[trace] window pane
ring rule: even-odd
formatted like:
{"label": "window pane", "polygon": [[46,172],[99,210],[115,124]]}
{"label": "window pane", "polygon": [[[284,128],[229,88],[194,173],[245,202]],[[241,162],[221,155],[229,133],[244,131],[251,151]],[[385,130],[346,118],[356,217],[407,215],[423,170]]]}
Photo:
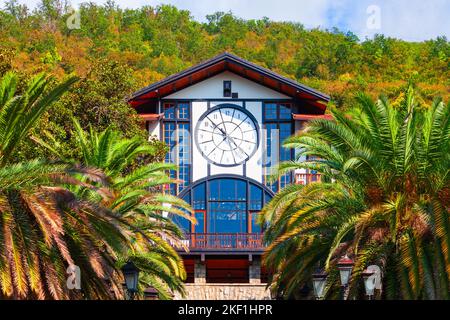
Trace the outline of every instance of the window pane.
{"label": "window pane", "polygon": [[189,164],[190,162],[190,151],[189,126],[191,126],[187,123],[179,123],[177,132],[178,138],[178,150],[179,164]]}
{"label": "window pane", "polygon": [[164,118],[167,119],[174,119],[175,117],[175,105],[173,104],[164,104]]}
{"label": "window pane", "polygon": [[257,185],[250,184],[250,210],[261,210],[262,208],[262,189],[256,186]]}
{"label": "window pane", "polygon": [[292,149],[283,147],[282,144],[287,138],[291,136],[291,124],[289,123],[281,123],[280,126],[279,136],[280,146],[280,161],[292,160],[291,159],[291,157]]}
{"label": "window pane", "polygon": [[206,209],[205,190],[205,183],[202,183],[194,188],[193,191],[193,208],[196,209],[200,210],[204,210]]}
{"label": "window pane", "polygon": [[278,144],[279,136],[279,132],[277,128],[277,124],[272,123],[271,125],[270,123],[265,125],[266,131],[266,161],[265,165],[266,167],[270,167],[276,165],[278,161],[278,155],[277,151],[279,147],[279,142]]}
{"label": "window pane", "polygon": [[279,105],[280,111],[279,118],[282,119],[286,120],[287,119],[291,119],[292,117],[291,112],[290,105],[286,104],[281,104]]}
{"label": "window pane", "polygon": [[175,128],[175,124],[171,123],[165,123],[164,126],[164,140],[165,144],[169,147],[169,150],[165,158],[166,162],[174,163],[172,162],[176,159],[174,159],[174,155],[173,151],[175,147],[176,143],[174,134]]}
{"label": "window pane", "polygon": [[186,219],[182,217],[178,216],[174,216],[173,219],[174,223],[175,223],[181,228],[184,233],[190,233],[190,224],[189,220]]}
{"label": "window pane", "polygon": [[197,223],[195,226],[195,232],[198,233],[204,233],[205,231],[205,222],[204,217],[205,219],[205,213],[203,212],[196,212],[195,215],[196,221],[197,219]]}
{"label": "window pane", "polygon": [[[189,220],[186,219],[177,215],[172,215],[172,221],[178,225],[183,231],[183,232],[188,233],[190,232],[190,224]],[[188,194],[181,199],[188,203],[190,203],[190,195]],[[183,209],[181,210],[188,214],[190,213],[186,210]]]}
{"label": "window pane", "polygon": [[[173,195],[176,195],[177,187],[178,186],[174,183],[173,183],[169,185],[169,193]],[[176,171],[174,170],[170,170],[169,175],[171,179],[175,179],[177,178]]]}
{"label": "window pane", "polygon": [[272,197],[268,192],[264,192],[264,204],[265,206],[268,202],[272,200]]}
{"label": "window pane", "polygon": [[[190,165],[191,161],[190,156],[190,135],[189,131],[190,127],[190,123],[185,123],[165,122],[163,126],[163,137],[164,141],[169,148],[168,152],[165,156],[165,162],[170,163],[174,163],[179,166],[178,177],[175,171],[170,173],[171,177],[175,179],[179,179],[184,181],[177,186],[171,185],[169,190],[171,194],[176,194],[181,191],[190,184]],[[170,109],[172,105],[165,105],[170,117]]]}
{"label": "window pane", "polygon": [[235,180],[236,195],[236,199],[242,201],[246,201],[247,197],[247,191],[246,189],[247,183],[243,181],[239,180]]}
{"label": "window pane", "polygon": [[272,183],[267,182],[266,185],[269,188],[275,193],[278,192],[278,183],[276,180],[275,182],[271,184]]}
{"label": "window pane", "polygon": [[261,228],[259,224],[257,223],[258,213],[259,212],[251,212],[251,229],[252,233],[259,233],[261,232]]}
{"label": "window pane", "polygon": [[222,200],[235,200],[236,196],[235,197],[236,191],[234,181],[235,180],[227,179],[224,179],[220,180],[220,188],[219,199]]}
{"label": "window pane", "polygon": [[179,103],[178,106],[178,118],[183,119],[188,119],[189,117],[189,104],[187,103]]}
{"label": "window pane", "polygon": [[210,205],[210,212],[208,218],[208,231],[214,233],[235,233],[246,232],[246,206],[245,202],[212,202]]}
{"label": "window pane", "polygon": [[209,200],[214,200],[212,201],[219,200],[219,184],[220,180],[213,180],[209,182]]}
{"label": "window pane", "polygon": [[179,178],[177,179],[181,180],[181,181],[178,186],[179,186],[179,192],[180,192],[186,187],[189,185],[190,177],[190,166],[188,165],[179,165]]}
{"label": "window pane", "polygon": [[288,185],[291,184],[292,177],[291,174],[287,173],[289,174],[284,175],[280,177],[280,188],[283,188]]}
{"label": "window pane", "polygon": [[265,104],[265,119],[277,119],[277,105],[273,103],[269,103]]}

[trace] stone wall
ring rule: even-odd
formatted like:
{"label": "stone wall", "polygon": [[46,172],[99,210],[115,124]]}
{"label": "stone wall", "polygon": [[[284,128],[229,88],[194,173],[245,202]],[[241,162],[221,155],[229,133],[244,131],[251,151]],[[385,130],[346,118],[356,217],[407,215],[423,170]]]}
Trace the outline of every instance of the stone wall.
{"label": "stone wall", "polygon": [[269,300],[271,299],[269,290],[266,290],[266,284],[246,284],[248,283],[240,284],[216,284],[206,283],[202,284],[198,283],[185,284],[186,296],[184,299],[177,293],[174,298],[176,300],[181,300],[185,299],[190,300]]}
{"label": "stone wall", "polygon": [[249,276],[248,283],[207,283],[207,272],[205,263],[199,260],[196,261],[194,267],[194,283],[189,283],[185,284],[186,293],[186,297],[182,298],[178,292],[173,299],[180,300],[184,299],[193,300],[270,300],[270,291],[266,289],[266,284],[261,283],[261,263],[259,258],[257,259],[252,259],[249,264]]}

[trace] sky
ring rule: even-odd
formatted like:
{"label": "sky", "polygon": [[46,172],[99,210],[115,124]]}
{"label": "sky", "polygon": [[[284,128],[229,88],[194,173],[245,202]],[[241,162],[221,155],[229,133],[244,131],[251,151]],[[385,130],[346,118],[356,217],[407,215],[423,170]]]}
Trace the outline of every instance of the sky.
{"label": "sky", "polygon": [[[442,36],[450,37],[450,0],[114,0],[122,8],[135,8],[145,5],[155,6],[162,3],[175,5],[179,8],[189,10],[194,18],[199,21],[206,21],[205,15],[220,11],[232,11],[236,16],[246,19],[256,19],[267,17],[276,21],[288,21],[299,22],[308,28],[320,27],[329,29],[336,27],[342,31],[352,31],[362,40],[378,33],[410,41],[421,41]],[[32,8],[41,0],[17,0]],[[68,0],[75,7],[86,0]],[[107,0],[89,0],[103,5]],[[0,0],[2,7],[5,0]]]}

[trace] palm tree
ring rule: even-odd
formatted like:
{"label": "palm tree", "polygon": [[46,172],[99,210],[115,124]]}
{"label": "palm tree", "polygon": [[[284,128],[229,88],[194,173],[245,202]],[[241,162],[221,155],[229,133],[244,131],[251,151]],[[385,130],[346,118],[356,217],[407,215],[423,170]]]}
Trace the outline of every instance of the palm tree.
{"label": "palm tree", "polygon": [[[74,119],[74,132],[78,146],[81,151],[81,158],[76,160],[65,159],[65,162],[75,164],[80,161],[83,166],[99,168],[104,172],[109,182],[108,187],[101,193],[82,186],[73,186],[72,190],[82,198],[97,202],[110,209],[114,213],[138,228],[139,232],[134,235],[132,247],[127,254],[119,257],[119,265],[132,261],[142,272],[140,291],[150,285],[159,291],[160,298],[167,299],[171,297],[171,292],[178,291],[184,294],[184,288],[183,281],[186,275],[182,259],[178,255],[173,246],[183,247],[183,233],[168,215],[179,215],[191,220],[189,205],[179,198],[163,192],[164,186],[175,182],[166,174],[170,170],[176,170],[176,165],[165,163],[139,163],[140,158],[155,155],[158,151],[154,146],[149,144],[138,137],[126,139],[120,133],[109,128],[99,133],[90,128],[88,134],[83,130],[78,121]],[[35,139],[58,157],[61,153],[51,144]]]}
{"label": "palm tree", "polygon": [[261,221],[269,224],[265,237],[269,245],[264,257],[266,265],[274,272],[271,282],[274,288],[281,296],[298,296],[300,288],[311,283],[311,276],[319,267],[329,272],[327,295],[331,298],[337,295],[339,284],[335,260],[346,254],[354,258],[355,264],[349,293],[354,296],[361,295],[361,273],[369,264],[376,264],[381,267],[383,274],[383,299],[449,299],[450,250],[450,105],[436,98],[429,108],[420,104],[412,86],[393,104],[383,97],[375,102],[363,94],[357,95],[358,107],[350,116],[338,111],[332,111],[334,121],[320,120],[312,121],[303,132],[288,139],[284,146],[297,149],[298,153],[316,159],[304,162],[296,161],[280,164],[280,174],[299,168],[314,169],[323,175],[323,182],[304,186],[292,185],[281,191],[263,210]]}
{"label": "palm tree", "polygon": [[[117,253],[126,252],[130,244],[127,224],[123,222],[110,211],[89,201],[80,199],[62,185],[77,185],[95,190],[91,182],[105,182],[105,178],[99,170],[70,166],[38,159],[15,163],[14,156],[21,144],[40,117],[77,79],[71,78],[50,90],[49,85],[54,80],[41,74],[33,78],[19,96],[16,91],[19,78],[13,73],[7,73],[0,82],[0,287],[0,298],[19,299],[115,298],[120,296],[121,275],[115,264]],[[71,290],[67,285],[67,276],[66,269],[70,266],[78,266],[81,273],[81,290]],[[74,175],[83,175],[83,181],[77,179]]]}

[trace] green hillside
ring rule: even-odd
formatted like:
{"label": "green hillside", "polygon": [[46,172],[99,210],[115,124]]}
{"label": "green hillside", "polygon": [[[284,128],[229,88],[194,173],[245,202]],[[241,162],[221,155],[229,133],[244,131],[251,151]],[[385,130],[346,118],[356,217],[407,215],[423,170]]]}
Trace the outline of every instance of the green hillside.
{"label": "green hillside", "polygon": [[353,33],[336,30],[307,29],[299,23],[283,22],[273,22],[268,19],[254,20],[244,20],[229,13],[213,13],[207,16],[206,23],[195,21],[188,11],[180,10],[172,6],[144,7],[137,9],[120,9],[112,1],[103,6],[87,3],[80,7],[80,29],[69,29],[66,22],[75,16],[57,0],[44,0],[38,8],[31,10],[13,0],[6,3],[0,12],[0,75],[13,69],[26,79],[39,72],[46,71],[61,79],[73,74],[82,78],[66,97],[56,106],[38,130],[47,129],[69,140],[67,135],[70,116],[75,115],[84,124],[92,123],[101,129],[111,125],[130,135],[140,131],[139,121],[124,103],[123,98],[131,92],[224,51],[228,51],[331,95],[331,104],[339,108],[350,108],[355,91],[364,91],[374,97],[381,93],[396,98],[409,79],[414,80],[424,101],[429,103],[434,96],[442,96],[447,102],[450,95],[450,44],[445,37],[418,43],[412,43],[379,35],[372,39],[358,39]]}

